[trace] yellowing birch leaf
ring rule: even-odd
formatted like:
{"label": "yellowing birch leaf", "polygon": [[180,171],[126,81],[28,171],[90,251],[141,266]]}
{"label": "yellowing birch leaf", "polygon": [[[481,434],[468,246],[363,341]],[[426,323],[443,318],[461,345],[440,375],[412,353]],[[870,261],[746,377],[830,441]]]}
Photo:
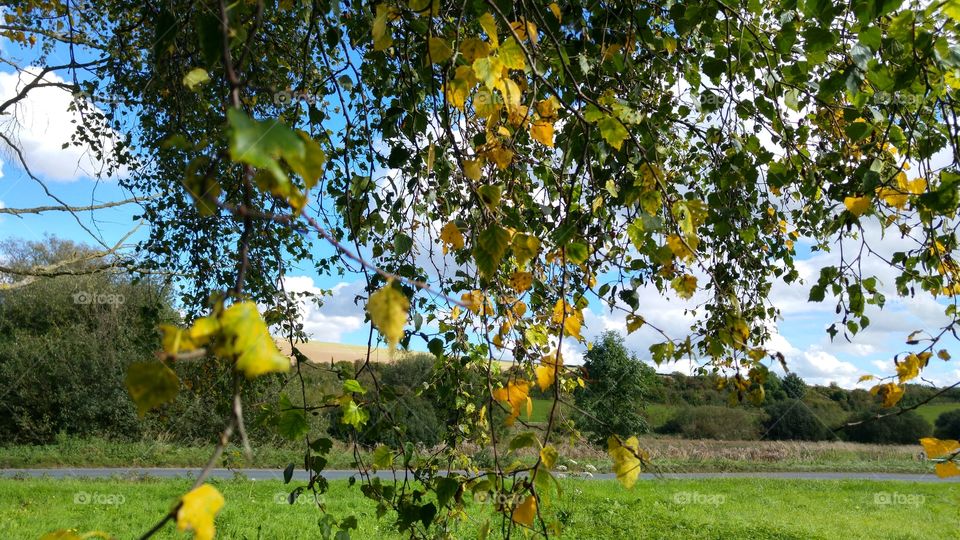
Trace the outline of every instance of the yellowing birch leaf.
{"label": "yellowing birch leaf", "polygon": [[529,495],[526,499],[513,510],[511,517],[513,522],[532,528],[537,512],[537,503],[536,499],[533,495]]}
{"label": "yellowing birch leaf", "polygon": [[370,296],[367,303],[367,311],[373,324],[387,340],[391,350],[396,347],[403,335],[403,329],[406,324],[410,305],[408,298],[399,290],[391,285],[393,283],[387,283],[384,287]]}
{"label": "yellowing birch leaf", "polygon": [[181,531],[193,530],[195,540],[212,540],[215,535],[214,518],[224,505],[224,499],[218,490],[209,484],[203,484],[184,495],[181,499],[181,504],[176,517],[177,529]]}

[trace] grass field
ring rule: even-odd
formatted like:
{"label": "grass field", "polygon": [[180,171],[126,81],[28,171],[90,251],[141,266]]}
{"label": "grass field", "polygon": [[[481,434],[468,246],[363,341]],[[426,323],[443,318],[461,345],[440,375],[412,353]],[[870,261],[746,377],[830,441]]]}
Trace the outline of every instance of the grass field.
{"label": "grass field", "polygon": [[932,424],[934,424],[938,416],[945,412],[960,409],[960,403],[952,402],[948,403],[929,403],[918,407],[916,412]]}
{"label": "grass field", "polygon": [[[565,538],[596,539],[646,538],[712,538],[719,539],[948,538],[960,528],[957,485],[861,481],[699,480],[663,480],[641,481],[629,492],[615,482],[563,480],[563,496],[540,506],[547,519],[562,521]],[[104,530],[119,538],[135,538],[156,522],[191,483],[187,480],[31,480],[0,480],[0,533],[6,538],[36,538],[51,530],[74,527],[81,531]],[[283,500],[290,487],[271,481],[254,482],[237,480],[214,482],[228,500],[217,520],[218,539],[282,539],[318,538],[317,521],[321,514],[306,497],[292,506]],[[377,520],[374,505],[344,481],[334,481],[324,499],[328,512],[340,518],[356,514],[359,526],[352,538],[401,538],[391,531],[392,512]],[[468,499],[468,514],[450,533],[453,538],[475,538],[479,523],[495,517],[490,506]],[[188,538],[169,526],[155,538]],[[499,537],[498,521],[493,523],[491,537]]]}
{"label": "grass field", "polygon": [[[932,473],[933,465],[918,458],[920,445],[871,445],[840,442],[691,440],[654,436],[640,437],[641,446],[649,452],[654,467],[664,472],[823,471]],[[101,467],[198,467],[203,465],[213,451],[213,446],[187,446],[155,442],[119,442],[96,439],[62,438],[57,444],[0,446],[0,468]],[[302,462],[302,451],[296,446],[284,448],[254,445],[254,461],[248,463],[242,456],[238,447],[229,447],[219,467],[235,467],[282,468],[291,462]],[[584,444],[559,443],[560,463],[572,470],[583,470],[588,463],[603,472],[610,471],[610,461],[605,449]],[[328,469],[352,469],[353,456],[350,447],[336,441],[329,456]],[[534,452],[521,451],[520,459],[529,463],[535,459]]]}

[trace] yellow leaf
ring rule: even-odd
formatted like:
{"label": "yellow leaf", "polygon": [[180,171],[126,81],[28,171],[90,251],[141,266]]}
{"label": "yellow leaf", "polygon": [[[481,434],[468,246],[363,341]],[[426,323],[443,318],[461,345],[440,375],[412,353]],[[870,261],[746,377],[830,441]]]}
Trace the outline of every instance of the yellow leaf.
{"label": "yellow leaf", "polygon": [[867,374],[862,376],[858,379],[858,383],[867,381],[871,380],[875,378],[875,376]]}
{"label": "yellow leaf", "polygon": [[531,288],[533,277],[531,272],[516,271],[511,274],[510,283],[511,288],[518,292],[523,292]]}
{"label": "yellow leaf", "polygon": [[166,324],[162,324],[158,327],[161,332],[161,344],[163,351],[171,355],[175,355],[181,352],[188,352],[197,349],[199,346],[193,342],[189,334],[189,330],[182,329],[174,325]]}
{"label": "yellow leaf", "polygon": [[904,393],[904,388],[900,385],[893,383],[887,383],[874,386],[870,391],[871,394],[876,395],[880,395],[883,399],[883,407],[886,408],[892,407],[900,401]]}
{"label": "yellow leaf", "polygon": [[388,282],[384,287],[370,296],[367,303],[367,311],[373,324],[387,340],[391,349],[396,347],[403,335],[403,329],[406,324],[410,306],[409,299],[398,289],[392,286],[392,282]]}
{"label": "yellow leaf", "polygon": [[478,81],[482,82],[488,89],[494,89],[498,87],[503,77],[503,65],[500,59],[492,56],[477,58],[472,65],[474,73]]}
{"label": "yellow leaf", "polygon": [[944,361],[948,361],[952,358],[950,354],[947,350],[943,349],[939,351],[938,350],[937,357]]}
{"label": "yellow leaf", "polygon": [[855,216],[859,217],[868,211],[871,207],[871,199],[867,196],[862,196],[860,197],[845,197],[844,201],[844,205],[849,212]]}
{"label": "yellow leaf", "polygon": [[487,35],[490,43],[493,48],[497,48],[499,44],[495,19],[488,11],[479,18],[479,23]]}
{"label": "yellow leaf", "polygon": [[520,414],[521,406],[528,402],[529,384],[525,381],[520,381],[516,383],[510,382],[506,387],[495,390],[492,395],[495,400],[509,404],[511,411],[505,423],[511,426]]}
{"label": "yellow leaf", "polygon": [[641,471],[641,467],[642,463],[640,458],[647,459],[646,455],[639,447],[639,443],[636,437],[631,437],[624,442],[618,436],[611,436],[608,440],[608,452],[613,462],[613,470],[617,477],[617,480],[627,489],[631,488],[635,483]]}
{"label": "yellow leaf", "polygon": [[539,454],[540,458],[544,465],[548,468],[553,468],[555,465],[558,458],[558,452],[555,447],[551,445],[547,445],[541,449]]}
{"label": "yellow leaf", "polygon": [[542,119],[552,119],[556,118],[559,104],[556,98],[552,96],[549,98],[537,102],[536,107],[537,112]]}
{"label": "yellow leaf", "polygon": [[673,279],[671,283],[673,288],[681,298],[688,299],[692,297],[697,288],[697,279],[694,275],[684,274]]}
{"label": "yellow leaf", "polygon": [[396,13],[396,9],[385,4],[379,4],[376,8],[376,13],[372,28],[373,44],[374,51],[381,51],[390,47],[393,42],[391,32],[388,24],[390,20]]}
{"label": "yellow leaf", "polygon": [[460,66],[456,69],[454,78],[447,81],[446,88],[446,98],[449,103],[458,109],[463,110],[470,91],[477,82],[474,72],[471,66]]}
{"label": "yellow leaf", "polygon": [[474,95],[472,100],[475,113],[479,118],[489,118],[499,114],[502,104],[501,99],[491,90],[485,87],[480,87]]}
{"label": "yellow leaf", "polygon": [[899,362],[896,366],[899,382],[903,383],[919,376],[920,368],[920,360],[917,355],[911,353],[903,360]]}
{"label": "yellow leaf", "polygon": [[530,128],[531,137],[536,140],[549,147],[554,147],[554,127],[552,123],[544,120],[538,120],[533,123]]}
{"label": "yellow leaf", "polygon": [[482,159],[465,159],[463,162],[463,167],[464,173],[470,180],[479,180],[482,174]]}
{"label": "yellow leaf", "polygon": [[626,325],[628,334],[630,334],[642,327],[645,322],[644,318],[642,316],[634,314],[628,314],[626,317]]}
{"label": "yellow leaf", "polygon": [[876,190],[877,195],[888,205],[901,210],[905,208],[908,201],[908,195],[895,188],[887,187],[881,187]]}
{"label": "yellow leaf", "polygon": [[666,240],[667,246],[676,258],[686,261],[692,261],[696,255],[691,250],[692,245],[688,247],[688,245],[680,236],[673,234],[675,235],[669,235]]}
{"label": "yellow leaf", "polygon": [[537,503],[536,498],[532,495],[530,495],[520,504],[513,510],[511,518],[513,522],[524,525],[531,528],[537,513]]}
{"label": "yellow leaf", "polygon": [[223,311],[219,317],[221,332],[217,354],[223,356],[232,356],[235,360],[235,367],[249,379],[271,372],[287,372],[290,368],[290,360],[279,352],[266,324],[260,315],[255,303],[250,301],[237,302]]}
{"label": "yellow leaf", "polygon": [[960,443],[956,440],[942,440],[935,438],[930,437],[920,439],[920,442],[924,449],[925,454],[929,458],[936,458],[948,456],[960,450]]}
{"label": "yellow leaf", "polygon": [[475,314],[479,314],[484,302],[484,296],[482,291],[478,290],[474,290],[469,292],[468,292],[461,295],[461,301],[469,311]]}
{"label": "yellow leaf", "polygon": [[467,38],[462,43],[460,47],[460,52],[468,62],[472,64],[476,59],[489,56],[490,52],[490,46],[488,43],[475,38]]}
{"label": "yellow leaf", "polygon": [[513,252],[519,266],[525,266],[527,262],[535,258],[539,252],[540,242],[536,236],[524,233],[520,233],[515,235],[512,241]]}
{"label": "yellow leaf", "polygon": [[443,252],[447,254],[448,247],[457,250],[464,248],[464,238],[461,232],[455,223],[451,221],[442,227],[440,234],[440,238],[444,243]]}
{"label": "yellow leaf", "polygon": [[513,161],[514,152],[499,146],[488,151],[488,154],[492,160],[496,163],[497,167],[502,171],[507,169]]}
{"label": "yellow leaf", "polygon": [[552,2],[548,7],[558,21],[558,22],[561,21],[561,11],[559,6],[556,2]]}
{"label": "yellow leaf", "polygon": [[182,496],[180,507],[177,512],[176,523],[179,531],[193,530],[195,540],[210,540],[214,538],[215,533],[214,518],[224,505],[224,499],[218,490],[209,484],[204,484]]}
{"label": "yellow leaf", "polygon": [[582,315],[578,317],[579,312],[571,314],[564,319],[564,329],[566,334],[579,340],[582,340],[581,332],[582,320]]}
{"label": "yellow leaf", "polygon": [[544,356],[541,360],[541,365],[536,367],[535,372],[538,386],[542,392],[553,386],[556,379],[556,373],[559,366],[562,366],[563,361],[561,356],[557,353],[552,355]]}
{"label": "yellow leaf", "polygon": [[430,37],[428,45],[429,53],[432,63],[436,64],[440,64],[447,61],[452,55],[453,51],[444,39],[436,37]]}
{"label": "yellow leaf", "polygon": [[509,37],[498,50],[498,55],[501,60],[504,67],[508,69],[523,70],[527,67],[524,53],[518,42],[513,37]]}
{"label": "yellow leaf", "polygon": [[522,102],[522,92],[516,82],[508,78],[502,78],[495,84],[503,97],[507,110],[512,113],[518,110]]}
{"label": "yellow leaf", "polygon": [[938,477],[943,478],[951,477],[960,475],[960,468],[954,461],[948,461],[950,462],[938,463],[935,466],[935,471]]}

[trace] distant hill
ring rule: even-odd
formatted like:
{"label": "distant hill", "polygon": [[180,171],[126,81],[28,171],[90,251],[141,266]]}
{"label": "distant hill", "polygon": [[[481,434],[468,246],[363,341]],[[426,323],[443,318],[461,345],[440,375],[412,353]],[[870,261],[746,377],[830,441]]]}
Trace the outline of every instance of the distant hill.
{"label": "distant hill", "polygon": [[[343,361],[352,362],[358,360],[362,361],[366,359],[367,349],[366,345],[355,345],[316,341],[312,341],[305,343],[301,343],[296,346],[311,362],[329,364]],[[391,358],[389,351],[385,348],[373,348],[370,354],[370,361],[375,362],[389,362]],[[284,355],[290,355],[290,345],[285,341],[281,341],[277,344]]]}

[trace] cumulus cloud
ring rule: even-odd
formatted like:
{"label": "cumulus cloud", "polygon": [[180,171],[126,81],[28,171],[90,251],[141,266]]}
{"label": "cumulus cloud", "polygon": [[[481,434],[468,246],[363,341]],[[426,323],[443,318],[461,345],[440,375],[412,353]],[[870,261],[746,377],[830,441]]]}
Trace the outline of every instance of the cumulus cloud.
{"label": "cumulus cloud", "polygon": [[290,292],[308,292],[316,294],[318,298],[322,298],[322,305],[319,306],[309,298],[299,299],[299,310],[305,330],[310,339],[327,342],[342,342],[344,335],[364,327],[364,317],[362,308],[353,303],[354,297],[362,292],[364,287],[361,282],[340,282],[331,289],[331,294],[327,296],[320,296],[324,291],[315,285],[313,278],[309,276],[289,276],[284,279],[285,289]]}
{"label": "cumulus cloud", "polygon": [[[0,131],[20,149],[31,171],[41,177],[49,180],[68,182],[83,178],[94,178],[105,169],[105,165],[85,146],[62,146],[70,141],[78,123],[83,121],[79,110],[69,110],[75,98],[70,92],[60,87],[47,86],[31,89],[25,98],[11,106],[0,119]],[[18,72],[0,72],[0,104],[14,96],[40,73],[40,68],[30,67]],[[8,163],[19,168],[19,160],[5,141],[0,141],[0,152]],[[112,132],[107,128],[102,142],[108,155],[113,149]],[[44,76],[44,83],[63,84],[65,80],[50,72]],[[93,105],[88,103],[85,114],[89,115]]]}

